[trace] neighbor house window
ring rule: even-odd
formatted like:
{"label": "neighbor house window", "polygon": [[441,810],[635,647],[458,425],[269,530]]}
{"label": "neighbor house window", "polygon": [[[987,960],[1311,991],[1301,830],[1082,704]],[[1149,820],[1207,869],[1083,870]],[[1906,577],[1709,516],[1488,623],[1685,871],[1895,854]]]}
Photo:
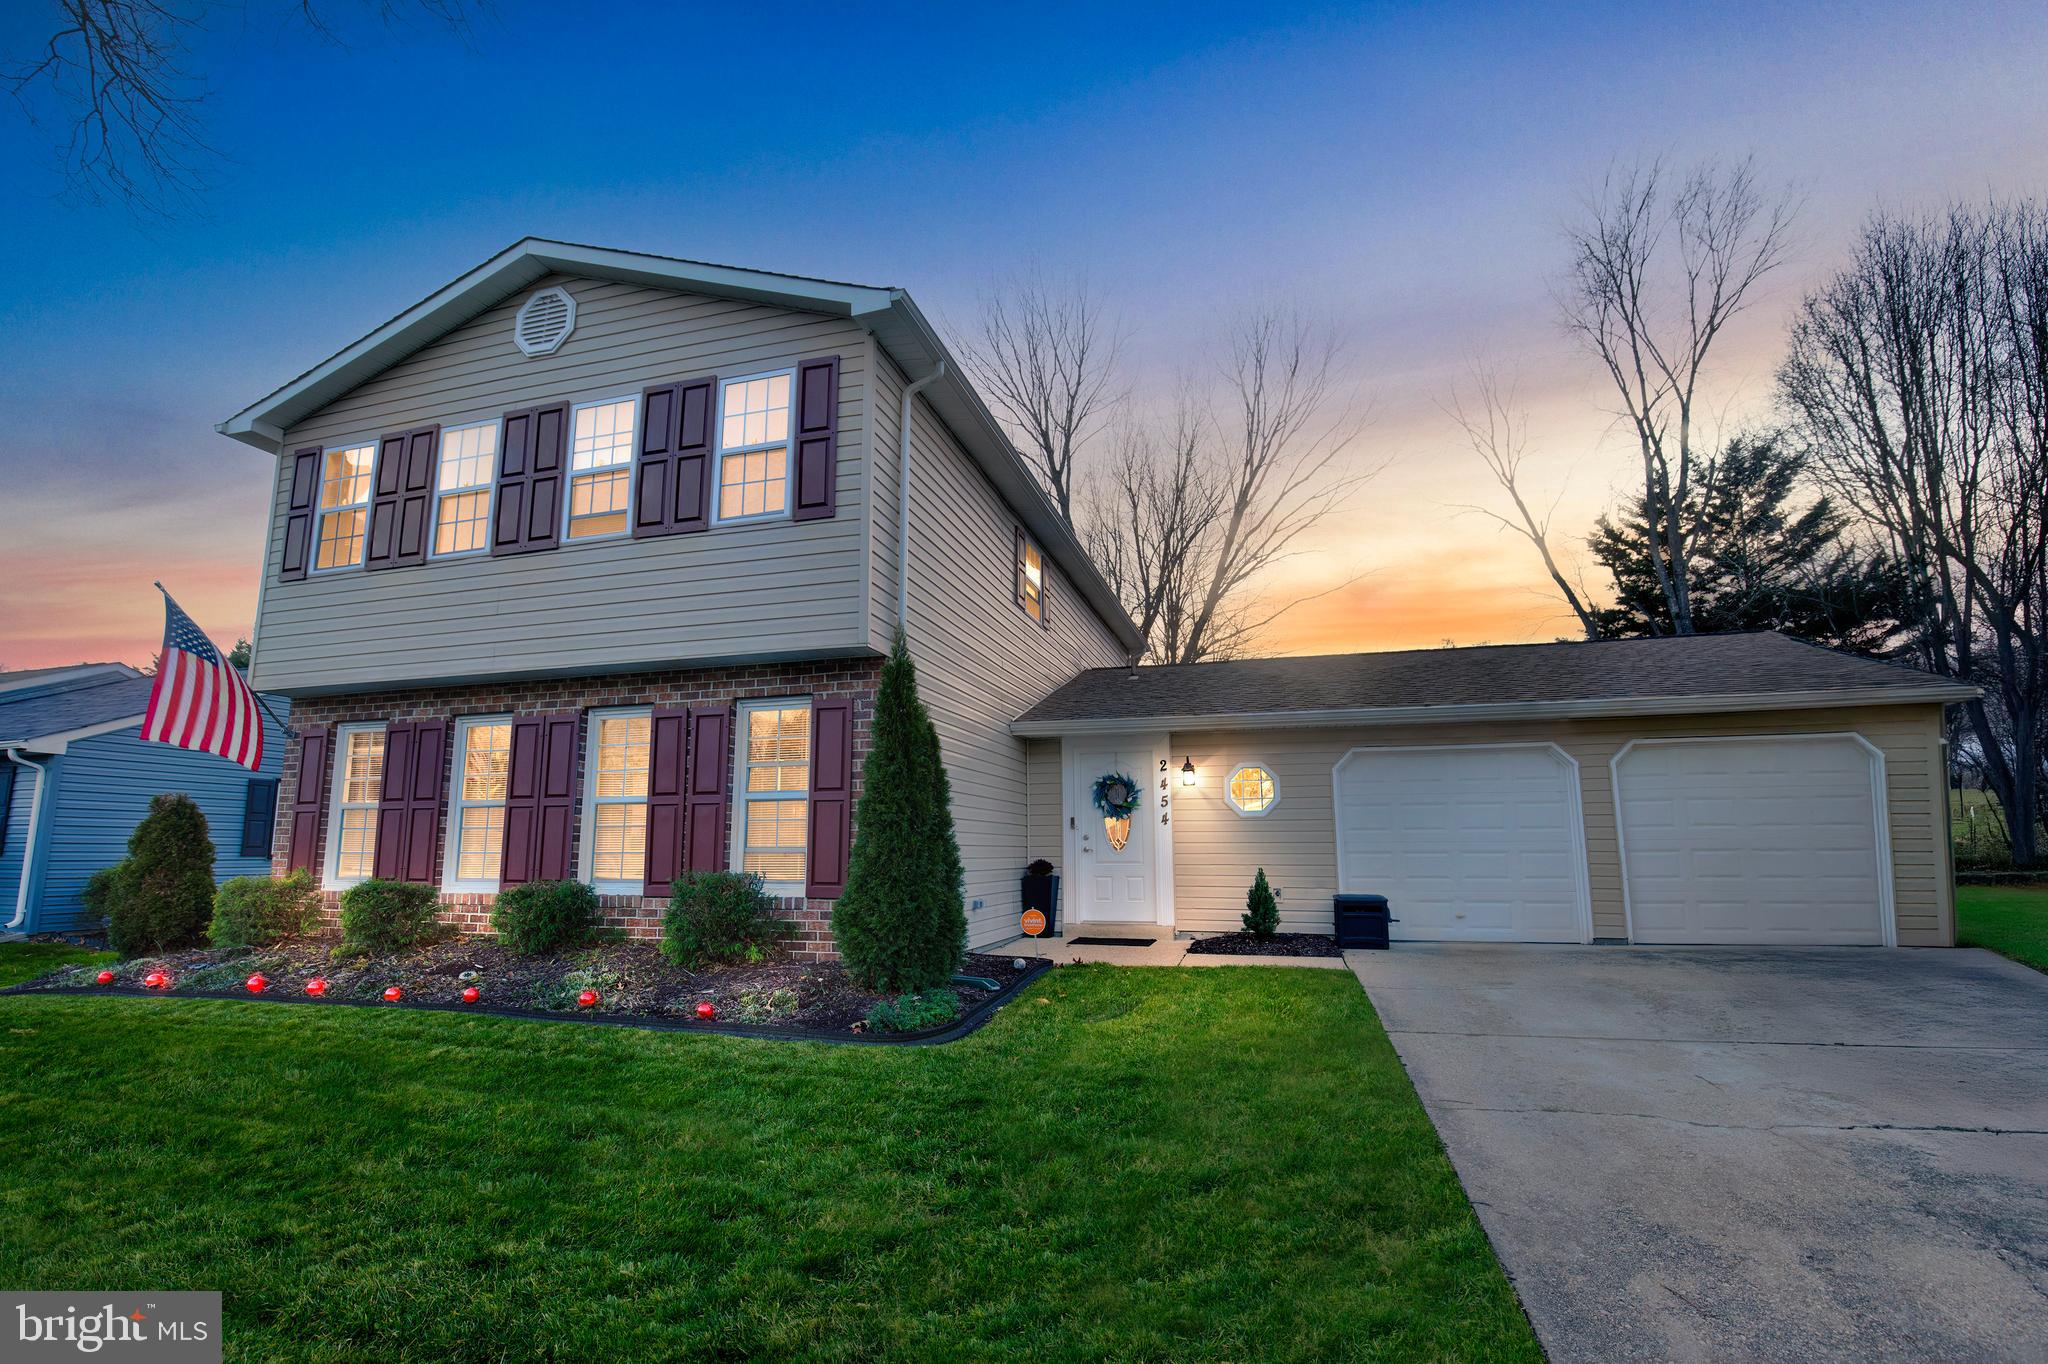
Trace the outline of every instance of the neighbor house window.
{"label": "neighbor house window", "polygon": [[434,555],[442,556],[481,551],[488,547],[487,530],[497,451],[498,426],[494,423],[447,430],[443,434],[438,468]]}
{"label": "neighbor house window", "polygon": [[1029,616],[1042,624],[1044,620],[1044,599],[1045,579],[1043,557],[1039,548],[1029,537],[1020,534],[1017,540],[1016,585],[1016,599]]}
{"label": "neighbor house window", "polygon": [[723,521],[783,515],[787,508],[792,374],[782,373],[726,381],[722,386],[718,476],[718,520]]}
{"label": "neighbor house window", "polygon": [[636,399],[629,398],[581,405],[573,411],[566,537],[573,540],[622,534],[628,529],[636,406]]}
{"label": "neighbor house window", "polygon": [[444,874],[444,888],[495,892],[500,880],[510,765],[511,721],[500,718],[485,719],[467,718],[457,722],[454,770],[457,775],[450,807],[447,864]]}
{"label": "neighbor house window", "polygon": [[338,731],[329,833],[328,882],[331,886],[353,884],[373,875],[379,801],[385,754],[385,730],[382,723],[344,726]]}
{"label": "neighbor house window", "polygon": [[775,892],[801,895],[806,875],[807,828],[811,719],[808,701],[743,703],[739,711],[741,748],[736,784],[734,841],[741,870],[759,875]]}
{"label": "neighbor house window", "polygon": [[1226,784],[1225,793],[1229,804],[1241,814],[1252,816],[1264,815],[1277,803],[1277,782],[1271,770],[1265,766],[1253,764],[1239,766],[1233,769]]}
{"label": "neighbor house window", "polygon": [[314,566],[318,570],[355,566],[362,562],[375,452],[371,444],[326,450],[323,460],[317,551]]}
{"label": "neighbor house window", "polygon": [[602,890],[637,894],[644,885],[650,760],[651,711],[642,710],[593,713],[590,720],[585,836],[590,851],[586,859],[587,877]]}

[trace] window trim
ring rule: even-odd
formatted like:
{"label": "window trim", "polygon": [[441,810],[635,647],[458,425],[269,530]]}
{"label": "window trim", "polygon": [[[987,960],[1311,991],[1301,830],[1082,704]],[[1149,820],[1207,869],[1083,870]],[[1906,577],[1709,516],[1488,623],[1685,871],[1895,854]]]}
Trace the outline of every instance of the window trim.
{"label": "window trim", "polygon": [[502,825],[501,832],[499,874],[486,879],[459,878],[461,813],[466,807],[509,809],[509,766],[507,798],[499,801],[465,801],[462,796],[462,782],[470,730],[479,726],[493,724],[511,725],[515,718],[509,714],[487,714],[456,718],[446,801],[445,827],[442,832],[444,858],[440,886],[443,891],[462,893],[495,893],[500,889],[503,863]]}
{"label": "window trim", "polygon": [[[797,388],[797,366],[792,364],[786,367],[718,379],[717,409],[714,416],[713,474],[711,496],[711,521],[713,525],[743,525],[791,519],[793,512],[793,491],[798,393]],[[723,441],[726,395],[730,386],[786,375],[789,381],[788,423],[784,439],[780,442],[769,441],[727,448]],[[778,511],[728,517],[721,514],[725,456],[775,449],[779,445],[786,450],[783,507]]]}
{"label": "window trim", "polygon": [[[595,875],[595,845],[598,804],[637,804],[645,808],[649,807],[652,782],[652,705],[629,705],[589,709],[584,716],[582,808],[578,816],[580,843],[577,859],[578,879],[588,884],[600,895],[641,896],[644,891],[645,846],[643,841],[643,875],[627,881],[599,881]],[[649,792],[637,797],[599,797],[597,793],[599,770],[598,738],[601,722],[607,719],[631,718],[642,715],[649,719]]]}
{"label": "window trim", "polygon": [[736,703],[734,710],[731,768],[727,784],[731,831],[728,866],[745,873],[747,806],[749,799],[802,800],[806,803],[804,874],[794,881],[763,881],[763,892],[777,899],[805,899],[809,881],[811,846],[808,816],[812,771],[816,758],[807,738],[805,787],[796,792],[749,793],[743,780],[750,764],[747,755],[748,717],[755,711],[788,709],[801,703],[809,720],[811,735],[815,735],[815,697],[807,694],[777,697],[747,698]]}
{"label": "window trim", "polygon": [[[376,464],[381,440],[375,436],[329,443],[321,445],[314,497],[314,524],[306,562],[308,576],[347,572],[365,566],[369,538],[371,513],[375,500]],[[369,474],[363,501],[329,510],[323,503],[326,463],[329,453],[364,448],[370,452]],[[320,548],[324,540],[325,523],[331,513],[351,509],[363,512],[362,542],[354,561],[320,567]]]}
{"label": "window trim", "polygon": [[[330,793],[326,845],[323,861],[323,889],[346,889],[374,877],[376,822],[374,817],[380,806],[381,787],[369,802],[346,802],[346,766],[350,738],[354,733],[373,732],[383,735],[387,729],[386,721],[368,721],[343,724],[335,727],[329,779]],[[358,877],[342,877],[339,871],[340,849],[344,810],[353,808],[366,808],[373,812],[372,831],[372,863],[369,875]]]}
{"label": "window trim", "polygon": [[[640,394],[636,392],[571,403],[567,419],[561,492],[563,508],[556,548],[564,549],[587,544],[599,544],[631,537],[637,484],[635,473],[639,455],[640,429],[642,417]],[[599,470],[577,471],[574,467],[576,416],[585,409],[627,403],[632,411],[627,441],[628,457],[624,463]],[[617,531],[579,536],[571,535],[574,483],[577,477],[612,470],[623,470],[626,475],[628,498],[624,507],[625,525]]]}
{"label": "window trim", "polygon": [[[1041,628],[1045,627],[1045,603],[1048,561],[1044,548],[1027,529],[1019,526],[1015,541],[1015,561],[1013,565],[1013,603],[1023,615]],[[1031,608],[1031,599],[1025,588],[1029,581],[1026,570],[1027,556],[1034,552],[1038,555],[1040,569],[1036,598],[1038,609],[1035,615]]]}
{"label": "window trim", "polygon": [[[1229,806],[1243,818],[1262,818],[1270,814],[1279,804],[1281,797],[1281,785],[1274,767],[1266,761],[1256,759],[1233,764],[1227,773],[1223,786],[1224,799]],[[1263,808],[1252,810],[1241,804],[1233,792],[1234,783],[1239,774],[1251,770],[1257,770],[1263,773],[1272,788],[1272,795]]]}
{"label": "window trim", "polygon": [[[454,559],[488,555],[490,551],[490,539],[502,430],[502,419],[466,423],[443,427],[437,444],[433,495],[434,509],[428,542],[428,559]],[[440,485],[441,462],[446,456],[449,435],[473,429],[490,429],[496,434],[483,483],[444,491]],[[484,535],[482,543],[471,549],[442,552],[437,549],[443,502],[445,498],[480,491],[484,494]]]}

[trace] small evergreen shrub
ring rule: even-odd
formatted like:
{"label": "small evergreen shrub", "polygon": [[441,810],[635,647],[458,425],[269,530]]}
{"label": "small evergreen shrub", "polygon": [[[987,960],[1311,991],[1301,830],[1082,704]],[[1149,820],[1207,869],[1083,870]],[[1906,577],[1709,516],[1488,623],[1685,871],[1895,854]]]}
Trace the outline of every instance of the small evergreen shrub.
{"label": "small evergreen shrub", "polygon": [[678,965],[691,970],[711,963],[758,959],[764,950],[790,931],[790,924],[774,915],[774,903],[764,892],[761,878],[750,873],[724,872],[686,872],[676,878],[664,920],[663,953]]}
{"label": "small evergreen shrub", "polygon": [[1277,901],[1262,867],[1257,870],[1255,880],[1248,893],[1246,910],[1241,918],[1244,930],[1259,938],[1270,938],[1278,930],[1279,916]]}
{"label": "small evergreen shrub", "polygon": [[888,1032],[911,1032],[937,1027],[956,1020],[959,1013],[957,997],[950,988],[935,988],[878,1001],[867,1011],[866,1022],[871,1029]]}
{"label": "small evergreen shrub", "polygon": [[601,923],[597,895],[590,885],[579,881],[541,881],[509,887],[498,894],[493,908],[492,927],[500,943],[521,955],[540,955],[589,945],[596,937]]}
{"label": "small evergreen shrub", "polygon": [[202,941],[212,914],[214,894],[214,849],[204,815],[187,795],[167,792],[153,797],[148,814],[130,836],[128,859],[109,883],[108,934],[110,945],[126,958],[195,946]]}
{"label": "small evergreen shrub", "polygon": [[342,954],[347,955],[384,955],[408,949],[430,939],[438,928],[438,895],[435,886],[370,878],[346,890],[341,897]]}
{"label": "small evergreen shrub", "polygon": [[215,948],[267,947],[283,938],[306,932],[317,916],[319,899],[310,871],[302,867],[281,878],[258,876],[232,878],[220,885],[215,894],[213,917],[208,936]]}
{"label": "small evergreen shrub", "polygon": [[93,873],[81,894],[82,902],[91,917],[103,926],[110,920],[114,901],[120,892],[122,879],[128,870],[125,860]]}

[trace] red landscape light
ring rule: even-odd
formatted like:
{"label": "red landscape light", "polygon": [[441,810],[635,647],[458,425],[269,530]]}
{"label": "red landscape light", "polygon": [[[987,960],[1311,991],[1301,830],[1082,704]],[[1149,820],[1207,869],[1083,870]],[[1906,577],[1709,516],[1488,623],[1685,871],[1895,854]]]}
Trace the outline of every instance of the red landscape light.
{"label": "red landscape light", "polygon": [[596,1006],[599,1001],[599,997],[596,991],[586,989],[577,996],[578,1007],[589,1008]]}
{"label": "red landscape light", "polygon": [[143,979],[143,984],[149,988],[166,988],[170,983],[170,977],[160,969],[150,971]]}
{"label": "red landscape light", "polygon": [[103,969],[97,975],[96,979],[98,984],[103,985],[112,984],[115,978],[114,974],[111,970]]}
{"label": "red landscape light", "polygon": [[709,1000],[698,1002],[695,1011],[697,1017],[701,1020],[710,1020],[715,1018],[716,1012],[714,1004]]}
{"label": "red landscape light", "polygon": [[328,987],[328,982],[323,978],[316,977],[307,981],[305,987],[305,992],[309,995],[316,997],[323,996]]}
{"label": "red landscape light", "polygon": [[394,984],[383,991],[383,998],[388,1002],[398,1002],[402,997],[402,989]]}
{"label": "red landscape light", "polygon": [[245,982],[245,986],[251,994],[260,994],[266,989],[269,983],[267,979],[261,972],[253,973]]}
{"label": "red landscape light", "polygon": [[473,985],[464,989],[461,995],[462,1002],[469,1004],[477,1003],[480,998],[480,990]]}

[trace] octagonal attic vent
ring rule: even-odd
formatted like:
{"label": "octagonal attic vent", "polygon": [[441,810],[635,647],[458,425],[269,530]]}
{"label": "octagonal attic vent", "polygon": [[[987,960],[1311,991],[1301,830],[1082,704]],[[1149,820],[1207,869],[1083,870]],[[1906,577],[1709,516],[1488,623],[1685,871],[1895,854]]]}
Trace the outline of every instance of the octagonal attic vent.
{"label": "octagonal attic vent", "polygon": [[551,354],[568,338],[575,324],[575,301],[567,291],[558,286],[535,292],[520,308],[515,318],[514,337],[516,346],[529,357]]}

